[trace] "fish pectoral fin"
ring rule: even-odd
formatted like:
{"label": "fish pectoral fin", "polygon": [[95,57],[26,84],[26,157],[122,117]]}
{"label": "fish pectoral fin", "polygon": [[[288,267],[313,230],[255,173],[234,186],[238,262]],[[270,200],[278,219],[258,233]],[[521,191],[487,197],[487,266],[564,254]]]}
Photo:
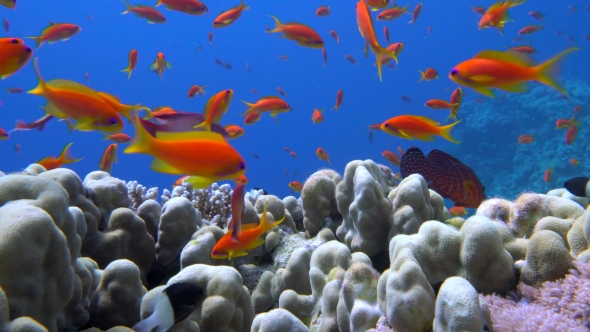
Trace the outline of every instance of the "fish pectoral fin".
{"label": "fish pectoral fin", "polygon": [[263,238],[259,238],[255,240],[249,245],[248,245],[246,249],[252,249],[260,246],[265,243]]}
{"label": "fish pectoral fin", "polygon": [[153,71],[158,69],[158,68],[157,64],[153,63],[155,64],[151,64],[149,68]]}
{"label": "fish pectoral fin", "polygon": [[[190,176],[184,180],[184,182],[191,183],[194,189],[202,189],[207,187],[213,184],[214,180],[206,177],[194,176]],[[244,229],[242,226],[242,230]]]}
{"label": "fish pectoral fin", "polygon": [[47,106],[42,107],[45,111],[46,113],[54,116],[58,118],[65,119],[69,117],[59,109],[55,104],[49,102],[45,105]]}
{"label": "fish pectoral fin", "polygon": [[410,136],[403,131],[402,130],[398,130],[399,135],[403,138],[410,139],[408,140],[412,140],[415,139],[411,136]]}
{"label": "fish pectoral fin", "polygon": [[474,90],[480,93],[489,97],[494,98],[495,96],[491,89],[490,89],[486,87],[473,87]]}
{"label": "fish pectoral fin", "polygon": [[436,141],[435,140],[434,136],[430,135],[427,135],[423,136],[417,136],[415,137],[419,140],[430,142]]}
{"label": "fish pectoral fin", "polygon": [[485,84],[490,82],[494,80],[494,77],[487,75],[476,75],[469,78],[469,79],[473,81],[481,84]]}
{"label": "fish pectoral fin", "polygon": [[81,121],[77,122],[73,125],[70,127],[73,129],[81,131],[92,131],[96,129],[93,125],[92,121]]}
{"label": "fish pectoral fin", "polygon": [[249,254],[245,251],[236,251],[238,252],[231,251],[229,256],[231,257],[228,259],[239,257],[246,256]]}
{"label": "fish pectoral fin", "polygon": [[525,82],[520,82],[522,83],[518,83],[500,87],[500,89],[504,90],[509,92],[520,93],[526,92],[528,88],[528,84]]}
{"label": "fish pectoral fin", "polygon": [[229,24],[233,22],[233,20],[231,19],[226,19],[222,21],[224,24]]}
{"label": "fish pectoral fin", "polygon": [[152,170],[163,173],[174,174],[183,174],[185,173],[164,161],[164,160],[156,158],[152,163],[151,166]]}

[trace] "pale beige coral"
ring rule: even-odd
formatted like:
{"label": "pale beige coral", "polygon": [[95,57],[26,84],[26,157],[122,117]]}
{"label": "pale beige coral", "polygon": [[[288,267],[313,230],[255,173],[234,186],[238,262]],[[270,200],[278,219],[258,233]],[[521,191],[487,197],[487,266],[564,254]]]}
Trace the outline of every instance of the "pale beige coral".
{"label": "pale beige coral", "polygon": [[336,185],[342,181],[340,175],[334,171],[325,169],[313,173],[305,182],[301,192],[301,196],[303,213],[303,224],[305,229],[314,237],[322,227],[325,218],[333,214],[339,214],[335,195],[336,189]]}
{"label": "pale beige coral", "polygon": [[189,241],[193,233],[197,232],[197,213],[192,203],[187,199],[183,197],[174,197],[165,203],[162,209],[162,213],[158,230],[158,239],[155,249],[157,263],[163,265],[168,265],[175,261],[179,256],[183,248]]}

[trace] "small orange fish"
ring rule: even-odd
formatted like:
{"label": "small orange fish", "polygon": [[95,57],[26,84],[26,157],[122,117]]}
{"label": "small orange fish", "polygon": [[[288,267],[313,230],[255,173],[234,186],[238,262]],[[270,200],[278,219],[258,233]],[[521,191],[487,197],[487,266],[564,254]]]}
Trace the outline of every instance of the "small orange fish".
{"label": "small orange fish", "polygon": [[320,148],[317,149],[316,152],[317,157],[321,160],[324,160],[328,162],[330,166],[331,165],[332,165],[328,154],[324,151],[324,149],[320,147]]}
{"label": "small orange fish", "polygon": [[211,45],[213,41],[213,32],[209,32],[208,35],[208,39],[210,43]]}
{"label": "small orange fish", "polygon": [[259,112],[255,111],[254,112],[248,113],[245,118],[244,120],[244,124],[246,125],[250,125],[255,123],[259,121],[261,117],[261,115]]}
{"label": "small orange fish", "polygon": [[452,104],[446,101],[438,99],[433,99],[426,102],[424,106],[435,109],[445,109],[455,107],[460,105],[458,103]]}
{"label": "small orange fish", "polygon": [[113,163],[117,163],[117,154],[118,148],[117,144],[111,144],[104,151],[99,163],[99,168],[103,171],[109,173],[111,173],[111,171]]}
{"label": "small orange fish", "polygon": [[203,3],[197,0],[158,0],[156,7],[161,5],[165,5],[167,9],[171,10],[180,11],[180,12],[192,15],[201,15],[208,12],[207,6]]}
{"label": "small orange fish", "polygon": [[323,120],[323,116],[322,114],[323,110],[314,109],[313,113],[312,114],[312,122],[316,124],[318,124],[322,122]]}
{"label": "small orange fish", "polygon": [[396,136],[406,139],[413,140],[414,138],[425,141],[433,141],[435,135],[439,136],[457,144],[460,143],[451,136],[451,131],[460,121],[444,126],[437,126],[441,124],[427,117],[411,115],[403,115],[391,118],[382,123],[381,129],[387,133]]}
{"label": "small orange fish", "polygon": [[75,158],[71,155],[70,148],[73,143],[68,143],[62,151],[58,158],[51,156],[44,158],[35,163],[42,165],[45,169],[50,170],[58,168],[66,164],[74,163],[79,161],[83,158]]}
{"label": "small orange fish", "polygon": [[188,178],[190,176],[186,175],[184,176],[183,176],[175,181],[172,186],[173,188],[175,187],[182,186],[184,182],[184,180]]}
{"label": "small orange fish", "polygon": [[321,17],[327,16],[330,15],[330,8],[327,6],[320,6],[316,11],[316,16]]}
{"label": "small orange fish", "polygon": [[153,109],[153,110],[148,117],[156,117],[156,118],[161,116],[166,115],[177,113],[175,110],[168,106],[159,106]]}
{"label": "small orange fish", "polygon": [[575,113],[574,116],[572,118],[568,119],[560,119],[556,120],[556,129],[565,129],[571,127],[575,122]]}
{"label": "small orange fish", "polygon": [[301,182],[297,181],[294,181],[289,183],[289,187],[293,190],[298,193],[300,193],[303,187],[303,184]]}
{"label": "small orange fish", "polygon": [[103,140],[111,140],[115,142],[122,143],[123,143],[131,141],[131,137],[128,135],[124,133],[108,134],[104,133],[104,135],[105,135]]}
{"label": "small orange fish", "polygon": [[189,90],[187,96],[189,97],[187,98],[192,98],[196,95],[200,95],[201,96],[205,93],[206,93],[203,88],[207,86],[203,86],[193,85]]}
{"label": "small orange fish", "polygon": [[421,79],[417,82],[420,82],[424,80],[427,81],[428,81],[440,78],[439,77],[437,71],[433,68],[428,68],[424,71],[419,70],[419,71],[421,74]]}
{"label": "small orange fish", "polygon": [[0,140],[7,140],[9,137],[8,133],[4,130],[5,129],[0,128]]}
{"label": "small orange fish", "polygon": [[226,113],[233,97],[233,90],[229,89],[226,89],[212,96],[208,101],[204,108],[203,113],[205,120],[201,123],[195,126],[194,128],[203,128],[208,131],[211,131],[211,125],[214,123],[218,124],[221,120],[222,116]]}
{"label": "small orange fish", "polygon": [[[257,226],[255,225],[233,225],[232,230],[230,230],[216,243],[211,252],[211,257],[214,259],[226,259],[230,260],[236,257],[247,256],[247,250],[256,248],[264,243],[264,239],[260,238],[260,237],[269,230],[279,225],[286,218],[284,217],[277,221],[271,221],[268,219],[267,208],[267,203],[265,203],[260,222]],[[234,230],[238,230],[237,236],[232,233],[236,232]]]}
{"label": "small orange fish", "polygon": [[391,151],[385,150],[383,151],[382,152],[382,156],[386,159],[394,166],[399,167],[400,165],[400,160],[398,156],[393,152]]}
{"label": "small orange fish", "polygon": [[241,15],[243,11],[249,9],[249,7],[244,5],[243,0],[240,0],[240,4],[222,13],[215,19],[213,23],[213,27],[218,28],[222,28],[234,23]]}
{"label": "small orange fish", "polygon": [[567,130],[565,138],[566,144],[568,146],[573,144],[577,137],[578,131],[578,126],[582,121],[583,120],[578,120],[580,121],[576,122]]}
{"label": "small orange fish", "polygon": [[280,86],[279,87],[278,85],[277,90],[281,95],[286,97],[287,96],[285,92],[284,92]]}
{"label": "small orange fish", "polygon": [[29,60],[33,54],[32,49],[24,45],[23,39],[13,38],[0,38],[0,78],[4,79],[12,75],[22,68]]}
{"label": "small orange fish", "polygon": [[274,16],[270,15],[275,21],[276,27],[268,32],[273,33],[280,32],[284,38],[295,41],[301,46],[313,48],[324,48],[324,42],[318,33],[310,27],[306,25],[299,23],[295,22],[291,22],[284,24],[279,21],[279,19]]}
{"label": "small orange fish", "polygon": [[165,60],[165,56],[162,52],[158,52],[157,56],[153,64],[151,65],[150,66],[150,70],[151,70],[159,75],[160,79],[163,80],[162,75],[166,68],[172,68],[171,64]]}
{"label": "small orange fish", "polygon": [[571,158],[569,161],[572,166],[578,166],[580,163],[580,161],[574,158]]}
{"label": "small orange fish", "polygon": [[163,14],[161,14],[158,10],[153,7],[145,5],[139,5],[133,6],[126,1],[122,0],[126,6],[127,9],[123,12],[121,14],[133,13],[137,16],[145,19],[151,24],[157,23],[160,24],[166,23],[166,19]]}
{"label": "small orange fish", "polygon": [[330,30],[330,34],[338,44],[340,41],[339,35],[338,35],[336,31],[332,30]]}
{"label": "small orange fish", "polygon": [[465,207],[461,206],[454,206],[448,210],[451,215],[456,216],[463,216],[467,214]]}
{"label": "small orange fish", "polygon": [[332,108],[335,109],[337,112],[340,107],[342,103],[343,99],[343,90],[341,89],[342,90],[338,90],[337,94],[336,103],[334,107]]}
{"label": "small orange fish", "polygon": [[389,4],[389,0],[367,0],[367,4],[371,9],[372,11],[376,11],[379,9],[381,9],[387,7]]}
{"label": "small orange fish", "polygon": [[503,28],[506,23],[511,21],[508,13],[508,9],[521,4],[525,2],[525,0],[507,0],[503,3],[500,1],[491,6],[484,14],[481,18],[478,24],[479,29],[483,29],[492,27],[497,29],[503,36]]}
{"label": "small orange fish", "polygon": [[357,63],[355,59],[349,54],[346,54],[345,57],[350,62],[355,65],[357,65]]}
{"label": "small orange fish", "polygon": [[454,90],[451,96],[450,101],[451,104],[457,104],[456,106],[452,106],[450,109],[451,113],[447,119],[448,122],[451,119],[457,121],[457,117],[460,106],[462,102],[462,97],[463,95],[462,88],[460,87]]}
{"label": "small orange fish", "polygon": [[273,117],[280,113],[286,112],[292,109],[287,102],[278,97],[274,96],[267,96],[261,98],[255,103],[250,103],[243,101],[249,108],[241,115],[245,115],[255,111],[260,113],[265,112],[271,112],[269,115]]}
{"label": "small orange fish", "polygon": [[383,20],[390,21],[397,18],[401,17],[401,15],[405,13],[410,14],[407,10],[408,5],[407,5],[403,7],[394,7],[388,8],[382,11],[377,15],[376,19],[379,20]]}
{"label": "small orange fish", "polygon": [[248,178],[243,174],[239,176],[238,177],[233,179],[233,180],[236,184],[240,184],[244,186],[248,184]]}
{"label": "small orange fish", "polygon": [[224,128],[228,134],[230,138],[231,139],[235,139],[245,134],[245,130],[242,128],[236,125],[232,124],[228,125],[227,124]]}
{"label": "small orange fish", "polygon": [[128,67],[120,71],[122,72],[126,72],[128,75],[128,80],[130,77],[132,72],[136,67],[136,66],[138,59],[138,52],[136,49],[132,49],[129,53],[128,57],[129,61],[129,63]]}
{"label": "small orange fish", "polygon": [[551,181],[551,177],[553,170],[549,165],[548,167],[544,173],[544,182],[548,183],[549,182]]}
{"label": "small orange fish", "polygon": [[144,110],[149,113],[150,109],[146,107],[142,106],[138,104],[136,105],[132,105],[122,104],[119,98],[113,95],[109,94],[105,92],[97,92],[100,98],[104,101],[119,114],[125,116],[131,122],[136,111]]}
{"label": "small orange fish", "polygon": [[543,27],[539,26],[532,25],[522,28],[523,29],[519,30],[518,35],[531,35],[529,34],[539,31]]}
{"label": "small orange fish", "polygon": [[50,21],[50,25],[42,31],[41,36],[31,37],[26,37],[34,40],[37,44],[35,48],[38,49],[43,43],[48,42],[53,43],[59,41],[65,41],[67,40],[81,31],[80,27],[76,25],[67,23],[60,23],[56,24]]}
{"label": "small orange fish", "polygon": [[398,147],[397,149],[400,156],[401,157],[403,157],[404,153],[405,153],[403,149],[402,148],[398,146]]}
{"label": "small orange fish", "polygon": [[411,21],[407,22],[409,23],[412,23],[414,26],[421,12],[422,8],[422,3],[419,3],[414,9],[413,14],[412,12],[413,17]]}
{"label": "small orange fish", "polygon": [[523,134],[518,137],[518,144],[530,144],[534,142],[534,137],[531,135],[527,134]]}

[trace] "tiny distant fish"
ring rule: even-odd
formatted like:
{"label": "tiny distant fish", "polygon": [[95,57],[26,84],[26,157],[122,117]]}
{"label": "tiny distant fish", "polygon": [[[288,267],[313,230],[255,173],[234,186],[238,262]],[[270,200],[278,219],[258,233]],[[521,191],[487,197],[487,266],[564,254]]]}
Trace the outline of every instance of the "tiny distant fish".
{"label": "tiny distant fish", "polygon": [[548,167],[544,173],[544,182],[548,183],[549,182],[551,181],[551,177],[553,170],[549,165]]}
{"label": "tiny distant fish", "polygon": [[530,144],[534,142],[534,137],[531,135],[527,134],[523,134],[518,137],[518,144]]}
{"label": "tiny distant fish", "polygon": [[260,158],[257,154],[253,153],[252,152],[252,156],[256,159],[260,159]]}
{"label": "tiny distant fish", "polygon": [[383,30],[385,38],[388,44],[391,44],[389,36],[389,31],[387,27],[388,26],[384,26],[384,29]]}
{"label": "tiny distant fish", "polygon": [[544,15],[538,12],[534,11],[530,11],[529,14],[532,17],[538,20],[542,20],[544,19]]}
{"label": "tiny distant fish", "polygon": [[289,151],[289,155],[292,157],[298,158],[298,157],[297,153],[293,151]]}
{"label": "tiny distant fish", "polygon": [[16,87],[11,88],[7,89],[8,94],[9,93],[13,93],[18,94],[23,93],[24,90],[20,88]]}
{"label": "tiny distant fish", "polygon": [[84,75],[86,80],[88,83],[90,79],[89,78],[89,73],[87,72],[86,71]]}
{"label": "tiny distant fish", "polygon": [[284,174],[288,177],[289,177],[289,174],[287,170],[285,169],[283,169]]}
{"label": "tiny distant fish", "polygon": [[573,111],[577,113],[578,112],[582,110],[582,107],[578,105],[576,105],[575,107],[574,105]]}
{"label": "tiny distant fish", "polygon": [[230,70],[232,69],[232,66],[228,63],[221,61],[217,59],[215,59],[215,63],[218,64],[224,68]]}
{"label": "tiny distant fish", "polygon": [[291,151],[288,147],[284,147],[283,150],[287,152],[291,152]]}
{"label": "tiny distant fish", "polygon": [[403,95],[402,97],[401,95],[402,100],[403,100],[409,103],[412,103],[412,100],[407,96]]}
{"label": "tiny distant fish", "polygon": [[9,19],[4,19],[3,24],[5,30],[8,34],[10,31],[10,24],[8,20]]}
{"label": "tiny distant fish", "polygon": [[338,42],[339,44],[340,40],[339,36],[336,31],[332,30],[329,31],[330,35],[336,40],[337,44]]}
{"label": "tiny distant fish", "polygon": [[287,55],[280,55],[278,58],[286,61],[290,59],[289,58]]}
{"label": "tiny distant fish", "polygon": [[402,155],[402,158],[405,153],[404,151],[400,146],[399,148],[399,145],[397,149],[401,157]]}
{"label": "tiny distant fish", "polygon": [[250,63],[246,63],[246,67],[249,72],[251,72],[251,68],[249,64]]}
{"label": "tiny distant fish", "polygon": [[369,143],[372,143],[373,139],[373,131],[370,131],[369,134]]}
{"label": "tiny distant fish", "polygon": [[532,26],[527,26],[521,29],[518,33],[520,35],[530,35],[530,34],[538,31],[541,30],[541,26],[531,25]]}
{"label": "tiny distant fish", "polygon": [[15,147],[15,151],[16,153],[20,153],[21,149],[21,145],[20,144],[16,144]]}
{"label": "tiny distant fish", "polygon": [[7,140],[9,137],[9,133],[4,130],[5,129],[0,128],[0,140]]}
{"label": "tiny distant fish", "polygon": [[414,9],[413,13],[413,17],[411,21],[407,23],[412,23],[414,26],[421,12],[422,7],[422,3],[419,3]]}
{"label": "tiny distant fish", "polygon": [[575,158],[571,158],[569,161],[572,166],[578,166],[580,163],[580,161]]}
{"label": "tiny distant fish", "polygon": [[349,54],[346,54],[345,57],[348,61],[349,60],[352,64],[357,65],[357,63],[355,59]]}
{"label": "tiny distant fish", "polygon": [[203,46],[201,45],[199,46],[195,49],[194,54],[197,54],[201,52],[203,48]]}
{"label": "tiny distant fish", "polygon": [[365,40],[364,47],[364,57],[367,58],[369,53],[369,45],[367,40]]}
{"label": "tiny distant fish", "polygon": [[88,20],[92,21],[92,17],[89,13],[87,16]]}
{"label": "tiny distant fish", "polygon": [[481,15],[485,14],[486,10],[486,8],[482,6],[470,6],[472,7],[472,11],[480,15]]}
{"label": "tiny distant fish", "polygon": [[209,32],[208,37],[209,43],[212,44],[213,40],[213,32]]}
{"label": "tiny distant fish", "polygon": [[321,17],[327,16],[330,15],[330,8],[327,6],[321,6],[317,9],[316,14],[316,16]]}
{"label": "tiny distant fish", "polygon": [[332,108],[335,109],[337,112],[340,107],[342,103],[343,99],[343,91],[342,89],[337,92],[336,105]]}
{"label": "tiny distant fish", "polygon": [[326,66],[327,62],[327,53],[325,49],[326,48],[322,48],[322,53],[324,61],[324,66]]}
{"label": "tiny distant fish", "polygon": [[256,89],[252,89],[252,92],[256,95],[258,95],[258,91]]}
{"label": "tiny distant fish", "polygon": [[577,10],[577,7],[573,5],[570,5],[568,6],[569,10],[566,15],[567,15],[571,14]]}
{"label": "tiny distant fish", "polygon": [[581,120],[575,123],[567,130],[565,138],[566,144],[568,146],[573,144],[577,137],[578,131],[578,127],[579,123],[583,120]]}
{"label": "tiny distant fish", "polygon": [[279,87],[278,85],[277,90],[282,96],[287,96],[285,92],[282,90],[280,86]]}

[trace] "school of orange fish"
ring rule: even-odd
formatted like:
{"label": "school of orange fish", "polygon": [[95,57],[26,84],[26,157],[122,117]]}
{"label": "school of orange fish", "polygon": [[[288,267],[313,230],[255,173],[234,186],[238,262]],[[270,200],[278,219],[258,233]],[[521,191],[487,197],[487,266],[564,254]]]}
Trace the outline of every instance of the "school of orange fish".
{"label": "school of orange fish", "polygon": [[[204,188],[216,181],[232,179],[243,186],[247,183],[246,164],[239,152],[227,142],[244,135],[246,130],[235,124],[220,125],[235,93],[229,89],[218,92],[209,98],[202,114],[178,112],[168,107],[150,109],[144,106],[123,104],[119,98],[109,93],[95,90],[83,84],[65,79],[52,79],[46,82],[41,75],[39,59],[33,57],[34,51],[22,38],[0,38],[0,78],[5,79],[16,73],[32,59],[33,65],[39,82],[37,87],[26,92],[44,98],[46,115],[33,123],[17,122],[13,130],[42,129],[53,117],[67,121],[70,130],[99,131],[115,143],[108,146],[99,162],[100,169],[108,172],[117,159],[118,143],[131,143],[123,152],[148,154],[155,158],[150,167],[157,172],[184,175],[177,183],[188,182],[196,188]],[[452,92],[449,101],[437,99],[428,100],[424,106],[435,109],[449,109],[451,124],[443,125],[427,117],[409,114],[400,115],[369,126],[370,130],[378,130],[404,139],[430,141],[439,136],[453,143],[459,143],[451,134],[453,128],[462,121],[457,118],[463,96],[462,87],[468,87],[485,96],[494,97],[493,88],[512,93],[527,92],[527,82],[534,81],[551,87],[564,96],[568,93],[558,84],[555,75],[557,62],[578,48],[568,48],[542,64],[535,64],[529,56],[536,51],[529,45],[520,45],[506,51],[484,50],[471,59],[467,59],[450,70],[448,78],[459,86]],[[359,32],[365,40],[365,56],[371,51],[376,57],[377,75],[383,80],[382,66],[394,66],[404,48],[404,43],[389,43],[389,30],[385,27],[383,33],[389,46],[382,45],[377,38],[373,20],[396,20],[407,14],[413,15],[409,23],[416,25],[423,7],[422,3],[415,5],[412,12],[387,0],[361,0],[356,3],[356,15]],[[327,56],[321,36],[308,25],[295,22],[283,23],[276,17],[271,15],[276,25],[273,29],[267,27],[265,33],[277,33],[303,47],[321,49],[326,66]],[[508,11],[523,4],[526,0],[504,0],[486,8],[473,6],[473,11],[481,15],[479,29],[494,28],[503,33],[504,24],[511,22]],[[253,125],[266,113],[275,118],[293,108],[279,96],[265,96],[253,102],[245,102],[244,125]],[[51,23],[38,37],[28,37],[35,42],[35,50],[45,44],[70,39],[82,30],[79,26],[67,23]],[[191,15],[203,15],[209,12],[208,6],[197,0],[158,0],[156,7],[163,5],[168,9]],[[126,9],[122,14],[133,14],[149,23],[166,23],[166,17],[154,7],[145,5],[133,5],[123,0]],[[242,0],[238,5],[221,13],[212,23],[213,28],[223,28],[236,23],[247,7]],[[50,170],[80,160],[70,155],[71,142],[58,157],[47,157],[37,162]],[[571,118],[557,120],[556,128],[567,129],[566,144],[571,145],[575,140],[581,120],[575,120],[575,114]],[[159,51],[150,69],[161,79],[167,68],[173,67]],[[136,69],[138,52],[134,49],[129,52],[128,67],[122,70],[129,78]],[[438,79],[438,73],[433,67],[420,70],[420,82]],[[124,125],[122,117],[127,118],[136,129],[133,138],[121,132]],[[383,157],[399,168],[400,158],[393,151],[383,151]],[[188,98],[205,94],[205,86],[193,85],[188,92]],[[323,110],[313,109],[311,119],[315,125],[324,121]],[[316,151],[317,158],[331,164],[329,154],[320,146]],[[526,26],[519,31],[518,35],[528,35],[540,30],[541,26]],[[535,139],[530,135],[524,134],[518,138],[518,144],[531,144]],[[329,6],[320,6],[315,13],[319,17],[331,15]],[[338,111],[344,98],[344,91],[338,90],[334,110]],[[0,0],[0,5],[16,10],[16,0]],[[293,191],[300,192],[303,184],[295,180],[288,185]],[[541,13],[532,10],[529,15],[541,21],[545,18]],[[7,140],[10,133],[0,128],[0,139]],[[231,70],[231,65],[216,59],[216,64]],[[545,181],[549,181],[552,171],[549,167],[545,173]],[[338,42],[340,37],[333,29],[329,34]],[[349,53],[344,57],[354,64],[358,63]],[[11,88],[10,93],[23,93],[21,88]],[[5,31],[9,32],[9,22],[4,20]],[[297,157],[296,153],[286,148],[291,156]],[[208,38],[212,43],[214,33],[209,33]],[[279,95],[287,95],[278,86]],[[573,110],[576,114],[582,109],[578,106]],[[401,96],[404,100],[411,102],[408,96]],[[572,158],[572,166],[580,162]],[[238,234],[239,225],[233,233]],[[281,59],[288,60],[284,54]]]}

